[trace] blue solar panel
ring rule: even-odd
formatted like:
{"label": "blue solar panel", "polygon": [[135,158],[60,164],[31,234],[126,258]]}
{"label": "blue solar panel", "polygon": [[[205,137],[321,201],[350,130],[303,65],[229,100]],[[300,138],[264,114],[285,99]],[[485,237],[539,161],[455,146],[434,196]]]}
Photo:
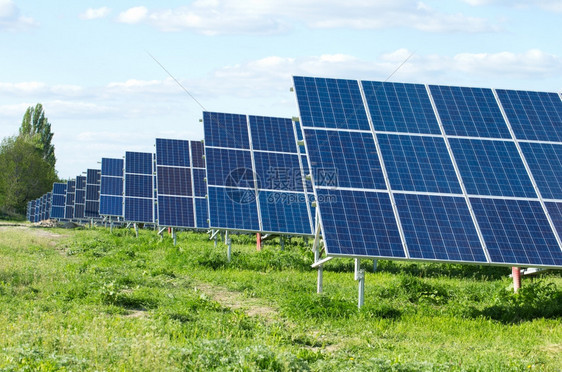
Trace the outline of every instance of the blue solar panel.
{"label": "blue solar panel", "polygon": [[74,219],[81,219],[85,217],[84,215],[85,205],[86,199],[85,201],[86,193],[86,176],[76,176],[75,186],[74,211]]}
{"label": "blue solar panel", "polygon": [[297,154],[272,153],[270,152],[254,152],[255,167],[258,179],[258,187],[262,189],[272,190],[303,191],[303,187],[302,180],[300,176],[300,164]]}
{"label": "blue solar panel", "polygon": [[473,207],[492,262],[499,263],[540,266],[538,265],[562,265],[562,252],[551,229],[543,209],[538,201],[470,198]]}
{"label": "blue solar panel", "polygon": [[192,169],[193,177],[193,181],[194,189],[193,187],[194,195],[194,196],[199,197],[205,197],[206,193],[206,183],[205,179],[206,175],[205,169],[201,169],[196,168]]}
{"label": "blue solar panel", "polygon": [[75,192],[75,182],[74,180],[70,180],[68,181],[67,182],[67,188],[65,204],[65,219],[70,220],[74,218],[74,214]]}
{"label": "blue solar panel", "polygon": [[153,153],[130,152],[126,152],[125,159],[125,173],[135,174],[152,175],[153,173]]}
{"label": "blue solar panel", "polygon": [[301,120],[311,127],[328,128],[353,129],[369,130],[370,128],[360,91],[358,82],[353,80],[327,79],[320,78],[294,77],[294,83],[299,104]]}
{"label": "blue solar panel", "polygon": [[100,214],[106,216],[114,216],[119,217],[123,216],[123,194],[124,190],[123,186],[124,178],[124,160],[116,158],[102,158],[102,162],[100,192],[100,202],[99,206]]}
{"label": "blue solar panel", "polygon": [[[209,204],[209,224],[211,228],[218,228],[249,231],[277,232],[291,234],[312,234],[309,212],[306,206],[307,200],[303,187],[302,174],[295,134],[294,123],[289,119],[240,115],[204,113],[205,137],[205,156],[207,168],[207,184]],[[303,204],[279,203],[269,206],[260,204],[266,200],[261,196],[255,201],[257,191],[260,195],[270,195],[269,190],[291,191],[286,195],[297,195],[296,200],[301,200]],[[227,122],[236,122],[240,124],[237,131],[232,134],[217,120],[210,120],[216,116]],[[223,140],[218,142],[217,138],[225,138],[229,136],[236,137],[243,146],[236,146]],[[279,218],[275,221],[267,220],[275,212]],[[242,216],[256,220],[242,222],[238,220]],[[198,188],[195,178],[193,187]],[[299,219],[290,222],[289,218]],[[220,200],[212,200],[215,196]],[[264,212],[262,216],[258,211]]]}
{"label": "blue solar panel", "polygon": [[125,157],[124,192],[124,217],[126,221],[133,222],[150,223],[154,222],[154,199],[155,193],[153,167],[154,163],[154,155],[151,153],[126,152]]}
{"label": "blue solar panel", "polygon": [[123,177],[123,167],[124,163],[123,159],[111,158],[102,158],[101,176],[106,176]]}
{"label": "blue solar panel", "polygon": [[520,142],[521,149],[532,173],[542,197],[548,199],[562,199],[562,144],[554,144],[534,143]]}
{"label": "blue solar panel", "polygon": [[535,92],[525,91],[497,90],[496,92],[516,137],[516,138],[526,140],[537,140],[558,142],[562,142],[562,132],[560,129],[562,125],[562,102],[558,93]]}
{"label": "blue solar panel", "polygon": [[483,263],[488,262],[478,236],[476,228],[471,218],[465,197],[455,197],[428,195],[402,194],[396,194],[395,198],[410,258],[453,261],[479,262]]}
{"label": "blue solar panel", "polygon": [[182,140],[166,139],[157,138],[156,143],[157,165],[164,165],[182,167],[190,167],[190,146],[189,141]]}
{"label": "blue solar panel", "polygon": [[372,134],[360,132],[314,130],[305,128],[305,135],[308,148],[318,149],[318,151],[312,151],[308,153],[313,171],[315,186],[329,186],[350,187],[374,189],[386,189],[384,178]]}
{"label": "blue solar panel", "polygon": [[443,138],[401,135],[379,134],[378,139],[392,189],[396,190],[461,194],[462,191],[452,162]]}
{"label": "blue solar panel", "polygon": [[[554,94],[529,92],[497,91],[488,89],[373,82],[360,81],[359,92],[364,98],[357,106],[365,105],[372,121],[372,128],[358,126],[354,121],[364,111],[356,107],[352,110],[360,114],[348,122],[346,116],[353,104],[341,108],[342,86],[355,86],[347,80],[294,77],[295,88],[319,212],[327,255],[404,258],[423,260],[484,263],[507,265],[556,267],[562,264],[560,241],[562,234],[562,163],[562,142],[562,133],[561,96]],[[321,172],[328,168],[336,175],[337,182],[327,183]],[[532,180],[536,181],[540,197],[536,193]],[[306,167],[306,157],[300,161]],[[504,119],[503,108],[509,122]],[[519,139],[516,143],[511,133]]]}
{"label": "blue solar panel", "polygon": [[186,227],[195,227],[195,219],[193,203],[193,198],[166,196],[158,195],[158,212],[159,210],[158,221],[159,225],[163,226]]}
{"label": "blue solar panel", "polygon": [[88,218],[100,218],[99,211],[100,190],[101,174],[101,170],[97,169],[88,169],[86,173],[86,201],[84,211],[84,216]]}
{"label": "blue solar panel", "polygon": [[450,138],[450,144],[468,194],[477,195],[484,195],[530,197],[537,197],[530,179],[515,145],[513,142],[501,141]]}
{"label": "blue solar panel", "polygon": [[204,151],[204,146],[202,142],[200,141],[191,141],[192,167],[197,168],[205,168]]}
{"label": "blue solar panel", "polygon": [[251,155],[250,151],[242,150],[235,150],[212,148],[206,147],[207,171],[209,185],[233,186],[248,187],[253,188],[254,184],[252,166]]}
{"label": "blue solar panel", "polygon": [[450,135],[497,138],[511,138],[510,133],[491,89],[441,86],[432,85],[430,87],[433,98],[446,133]]}
{"label": "blue solar panel", "polygon": [[382,131],[413,133],[440,134],[440,129],[428,95],[425,86],[420,84],[407,84],[383,82],[373,82],[363,81],[362,85],[365,93],[366,99],[375,130]]}
{"label": "blue solar panel", "polygon": [[209,186],[208,191],[209,215],[210,219],[213,223],[212,227],[229,229],[253,231],[260,231],[257,208],[256,197],[254,190],[248,189],[237,189]]}
{"label": "blue solar panel", "polygon": [[309,213],[307,207],[307,202],[302,193],[295,193],[275,191],[260,191],[259,195],[261,216],[263,223],[263,230],[270,232],[279,232],[281,233],[289,231],[299,234],[310,234],[311,230],[311,223],[309,220]]}
{"label": "blue solar panel", "polygon": [[186,196],[192,196],[191,172],[189,168],[181,168],[158,166],[157,169],[158,194],[161,195]]}
{"label": "blue solar panel", "polygon": [[195,198],[194,201],[195,201],[196,223],[198,228],[207,228],[209,227],[208,220],[208,202],[206,198]]}
{"label": "blue solar panel", "polygon": [[245,115],[217,113],[204,112],[203,115],[204,119],[205,141],[205,146],[211,146],[231,148],[250,149],[249,142],[247,119]]}
{"label": "blue solar panel", "polygon": [[341,190],[332,190],[317,188],[318,205],[320,209],[323,229],[323,237],[331,255],[364,256],[406,258],[388,193]]}
{"label": "blue solar panel", "polygon": [[292,121],[290,119],[267,117],[249,116],[253,149],[258,150],[297,153],[297,147],[295,140]]}
{"label": "blue solar panel", "polygon": [[67,183],[53,183],[52,199],[50,215],[53,218],[64,219],[65,207],[66,191]]}

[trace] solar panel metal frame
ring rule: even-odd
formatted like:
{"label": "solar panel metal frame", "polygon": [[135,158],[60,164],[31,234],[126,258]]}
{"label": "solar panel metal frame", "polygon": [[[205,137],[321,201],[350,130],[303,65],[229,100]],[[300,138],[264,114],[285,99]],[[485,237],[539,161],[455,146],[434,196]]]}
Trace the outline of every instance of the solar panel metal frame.
{"label": "solar panel metal frame", "polygon": [[[205,154],[207,178],[207,192],[209,199],[209,228],[246,232],[256,232],[276,234],[314,236],[314,228],[309,195],[304,178],[302,157],[307,155],[300,153],[298,144],[296,124],[290,119],[234,114],[204,112],[205,138]],[[280,231],[289,229],[289,225],[284,229],[265,229],[262,214],[265,210],[260,203],[260,193],[277,192],[281,198],[293,198],[306,206],[306,231],[295,231]],[[256,155],[263,155],[272,154],[294,156],[299,168],[297,185],[300,181],[300,191],[264,187],[257,178]],[[290,121],[292,125],[291,138],[285,139],[294,145],[295,152],[273,151],[266,150],[259,145],[260,149],[254,148],[254,141],[251,124],[258,125],[263,120],[273,120]],[[216,170],[209,168],[209,161],[215,151],[229,152],[233,154],[246,154],[248,163],[244,167],[251,171],[254,175],[248,175],[247,186],[231,185],[226,185],[224,180]],[[236,198],[242,198],[248,203],[245,207],[246,213],[250,213],[256,220],[244,226],[225,220],[220,222],[213,220],[213,208],[218,208],[216,197],[219,197],[220,193],[230,192]],[[208,127],[213,116],[224,123],[226,129],[218,133],[212,133]],[[220,196],[225,204],[229,200],[236,204],[222,206],[225,213],[239,213],[234,207],[241,204],[233,201],[231,196]],[[235,133],[231,135],[226,128],[227,123],[235,123]],[[228,166],[222,170],[230,174],[234,169]],[[240,134],[244,137],[237,140],[236,134]],[[224,160],[233,158],[229,154]],[[247,137],[241,133],[247,131]],[[240,222],[241,217],[235,219]],[[303,196],[304,202],[299,196]]]}
{"label": "solar panel metal frame", "polygon": [[[208,229],[208,207],[204,208],[207,204],[206,191],[206,184],[202,195],[196,195],[196,173],[203,172],[203,176],[206,177],[204,158],[204,149],[202,141],[156,138],[156,152],[155,156],[156,162],[156,184],[157,218],[159,226],[194,229]],[[183,176],[178,173],[179,181],[188,183],[187,187],[190,189],[189,195],[183,195],[187,192],[163,192],[171,188],[166,187],[171,180],[165,177],[162,173],[164,169],[180,171],[183,170]],[[180,223],[181,219],[186,216],[179,204],[185,205],[186,201],[191,207],[193,223]],[[170,164],[177,161],[167,161],[170,159],[164,159],[164,152],[170,150],[177,153],[181,159],[177,159],[181,164]],[[203,149],[200,159],[196,160],[194,148],[200,145]],[[168,213],[173,211],[177,218],[172,218],[168,221],[161,221],[164,217],[168,218]],[[187,149],[187,153],[181,156],[180,146],[185,146]],[[203,222],[197,217],[203,213],[205,217]],[[168,201],[174,201],[176,202],[167,206]],[[169,222],[167,225],[163,222]]]}
{"label": "solar panel metal frame", "polygon": [[[459,136],[448,134],[443,126],[439,111],[432,96],[432,90],[435,86],[423,85],[429,99],[440,130],[439,134],[430,133],[402,132],[395,132],[384,130],[376,130],[373,125],[368,99],[365,94],[364,86],[373,82],[357,81],[363,102],[362,107],[371,130],[364,132],[372,134],[376,147],[376,156],[380,159],[387,186],[380,190],[348,189],[344,188],[319,186],[316,182],[312,163],[311,167],[311,176],[313,181],[315,198],[318,202],[319,190],[328,193],[331,189],[340,192],[347,190],[354,190],[383,193],[390,197],[394,218],[394,223],[399,231],[400,242],[404,251],[403,258],[395,255],[379,255],[359,254],[357,250],[344,254],[329,251],[334,240],[323,238],[328,256],[342,256],[358,258],[364,257],[373,258],[400,259],[432,262],[489,264],[504,266],[527,266],[553,268],[562,268],[562,242],[560,238],[562,231],[562,213],[558,223],[560,232],[556,230],[553,220],[547,210],[545,202],[560,205],[562,210],[562,200],[543,199],[538,185],[521,148],[521,143],[532,141],[516,137],[496,90],[489,89],[494,98],[494,102],[498,107],[511,138],[495,138]],[[396,206],[395,196],[400,194],[433,197],[455,197],[464,199],[477,235],[486,260],[444,259],[412,258],[409,251],[399,210]],[[387,134],[442,138],[446,143],[462,192],[456,194],[446,193],[405,191],[393,189],[388,182],[388,177],[385,167],[385,154],[381,152],[378,141],[378,136]],[[484,141],[503,141],[514,144],[515,148],[533,188],[536,193],[536,197],[518,197],[510,196],[469,194],[464,186],[463,177],[459,170],[456,160],[448,140],[457,138]],[[551,260],[531,257],[533,261],[521,262],[514,260],[504,262],[491,258],[489,249],[493,249],[493,240],[482,231],[481,223],[474,211],[471,200],[493,200],[504,201],[510,205],[514,203],[524,202],[533,204],[535,211],[540,210],[544,213],[541,226],[535,227],[546,231],[544,236],[536,239],[537,244],[547,239],[551,243],[546,251],[540,251],[545,256],[550,256]],[[327,124],[307,122],[306,114],[313,118],[312,109],[303,100],[308,99],[305,84],[311,81],[328,80],[337,82],[332,84],[342,84],[341,80],[303,77],[294,77],[295,87],[302,128],[304,134],[304,141],[307,153],[320,151],[316,148],[311,148],[306,138],[306,131],[354,131],[361,132],[361,129],[347,127],[341,128],[327,128]],[[318,221],[323,234],[333,234],[333,231],[326,231],[322,218],[323,213],[327,207],[319,202],[318,209]],[[310,105],[316,107],[318,101],[322,97],[312,97]],[[541,141],[550,145],[553,141]],[[557,94],[559,98],[562,102],[562,94]],[[402,83],[387,83],[398,85]],[[534,143],[541,143],[535,139]],[[365,248],[369,243],[365,242]],[[303,120],[303,109],[305,116]]]}

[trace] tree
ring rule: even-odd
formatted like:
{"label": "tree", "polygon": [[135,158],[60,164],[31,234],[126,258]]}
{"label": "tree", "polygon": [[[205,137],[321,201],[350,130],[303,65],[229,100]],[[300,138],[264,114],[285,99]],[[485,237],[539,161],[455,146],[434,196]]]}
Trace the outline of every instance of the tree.
{"label": "tree", "polygon": [[54,168],[44,159],[42,151],[23,136],[5,138],[0,145],[0,209],[2,212],[10,215],[15,214],[25,214],[28,201],[39,197],[52,189],[53,183],[57,181],[57,176]]}
{"label": "tree", "polygon": [[24,138],[37,147],[41,152],[42,156],[53,169],[55,169],[56,157],[55,158],[54,146],[52,143],[53,134],[51,131],[51,125],[45,115],[42,105],[39,103],[34,107],[28,107],[24,115],[19,132],[19,136]]}

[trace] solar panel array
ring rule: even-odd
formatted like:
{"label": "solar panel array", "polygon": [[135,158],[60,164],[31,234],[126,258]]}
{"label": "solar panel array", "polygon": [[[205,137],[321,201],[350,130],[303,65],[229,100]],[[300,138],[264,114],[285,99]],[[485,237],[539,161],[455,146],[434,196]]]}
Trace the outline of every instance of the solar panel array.
{"label": "solar panel array", "polygon": [[74,219],[74,214],[75,192],[75,188],[76,184],[75,180],[68,180],[67,183],[65,203],[65,219],[70,220]]}
{"label": "solar panel array", "polygon": [[53,183],[52,197],[51,210],[50,214],[51,218],[64,219],[65,215],[65,207],[66,193],[67,183]]}
{"label": "solar panel array", "polygon": [[126,152],[125,156],[124,187],[124,219],[129,222],[150,223],[154,222],[154,189],[153,180],[154,182],[153,168],[154,162],[152,153],[132,152]]}
{"label": "solar panel array", "polygon": [[204,154],[202,141],[193,141],[156,138],[157,205],[158,221],[159,226],[194,228],[208,228],[208,216],[206,196],[205,171],[203,154]]}
{"label": "solar panel array", "polygon": [[100,204],[100,214],[106,216],[123,217],[123,179],[124,163],[123,159],[106,158],[102,158],[101,173]]}
{"label": "solar panel array", "polygon": [[101,171],[97,169],[87,169],[86,174],[86,185],[85,204],[84,217],[90,219],[95,219],[100,218],[99,209],[100,193]]}
{"label": "solar panel array", "polygon": [[204,112],[203,117],[205,137],[205,151],[209,213],[209,224],[211,228],[290,234],[311,235],[313,231],[310,206],[308,202],[308,193],[302,179],[303,171],[301,158],[297,145],[297,133],[294,123],[289,119],[220,113]]}
{"label": "solar panel array", "polygon": [[[326,250],[329,255],[456,262],[562,267],[562,102],[559,94],[486,89],[303,77],[293,77],[305,143],[309,159]],[[322,178],[322,172],[327,170],[336,177]]]}

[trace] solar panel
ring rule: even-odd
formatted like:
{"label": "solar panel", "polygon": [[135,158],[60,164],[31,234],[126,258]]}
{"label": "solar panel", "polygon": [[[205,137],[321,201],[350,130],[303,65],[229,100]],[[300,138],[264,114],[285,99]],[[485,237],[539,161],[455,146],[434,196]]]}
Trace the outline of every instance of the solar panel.
{"label": "solar panel", "polygon": [[309,200],[303,182],[303,169],[299,150],[295,125],[290,119],[218,113],[204,112],[203,119],[205,130],[205,151],[209,215],[209,227],[214,228],[261,232],[307,235],[312,235],[312,222]]}
{"label": "solar panel", "polygon": [[33,205],[33,201],[28,201],[26,211],[26,220],[30,222],[31,222],[32,215],[31,214],[31,210]]}
{"label": "solar panel", "polygon": [[101,171],[97,169],[88,169],[86,173],[86,186],[85,207],[84,216],[87,218],[100,218],[99,212],[100,194],[100,189]]}
{"label": "solar panel", "polygon": [[86,194],[86,176],[77,176],[75,182],[75,186],[74,209],[74,218],[79,220],[84,218],[86,199],[85,200]]}
{"label": "solar panel", "polygon": [[[562,100],[558,94],[400,83],[340,80],[320,78],[293,77],[300,114],[301,123],[327,255],[451,262],[466,262],[504,265],[562,267]],[[327,167],[335,177],[325,177]]]}
{"label": "solar panel", "polygon": [[206,193],[203,145],[200,141],[194,141],[156,138],[156,145],[157,202],[158,222],[160,226],[192,228],[208,228],[207,220]]}
{"label": "solar panel", "polygon": [[126,152],[125,156],[124,191],[124,219],[129,222],[150,223],[154,222],[154,194],[153,153],[130,152]]}
{"label": "solar panel", "polygon": [[123,173],[124,163],[123,159],[102,158],[100,189],[100,215],[122,217],[123,215]]}
{"label": "solar panel", "polygon": [[74,219],[74,214],[75,192],[75,180],[71,180],[67,181],[67,189],[65,203],[65,219],[70,220]]}
{"label": "solar panel", "polygon": [[65,207],[66,193],[67,183],[53,183],[52,198],[50,217],[54,218],[59,219],[64,219],[65,215]]}

